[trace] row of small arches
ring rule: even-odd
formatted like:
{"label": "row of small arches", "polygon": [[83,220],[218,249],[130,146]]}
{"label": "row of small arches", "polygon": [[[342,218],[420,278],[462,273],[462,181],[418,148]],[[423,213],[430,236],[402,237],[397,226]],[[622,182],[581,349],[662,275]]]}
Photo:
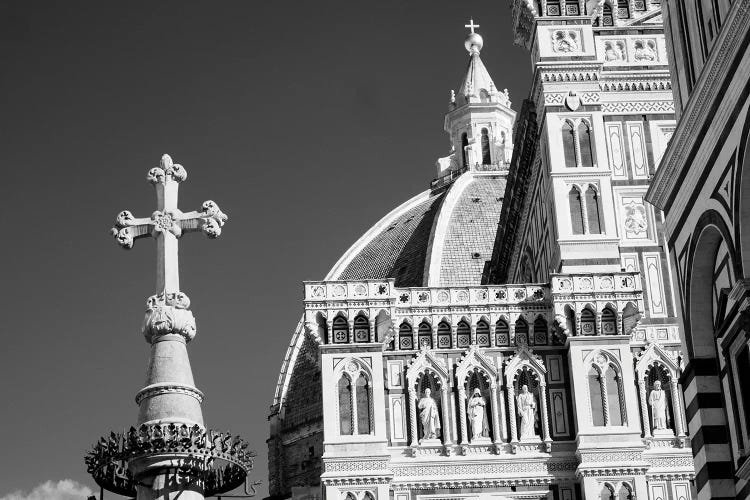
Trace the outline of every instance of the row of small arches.
{"label": "row of small arches", "polygon": [[[399,328],[397,338],[392,339],[386,349],[391,350],[411,350],[425,347],[438,349],[467,348],[472,344],[472,332],[468,321],[462,320],[456,325],[454,341],[452,326],[446,321],[442,321],[437,325],[436,334],[433,339],[433,326],[425,320],[418,325],[416,339],[414,333],[414,328],[407,322],[403,322]],[[500,319],[495,323],[494,338],[488,321],[482,319],[477,322],[475,330],[475,342],[478,347],[501,347],[510,345],[510,327],[506,319]],[[528,343],[534,345],[546,345],[548,341],[548,322],[540,316],[531,325],[523,318],[519,318],[515,323],[515,339],[522,338]]]}
{"label": "row of small arches", "polygon": [[585,119],[579,119],[574,121],[566,119],[563,124],[562,129],[563,148],[565,164],[566,167],[593,167],[595,155],[593,145],[593,130],[590,123]]}
{"label": "row of small arches", "polygon": [[594,185],[589,185],[585,192],[582,192],[582,188],[574,185],[568,193],[571,222],[572,234],[576,235],[585,234],[603,234],[601,217],[601,203],[598,191]]}

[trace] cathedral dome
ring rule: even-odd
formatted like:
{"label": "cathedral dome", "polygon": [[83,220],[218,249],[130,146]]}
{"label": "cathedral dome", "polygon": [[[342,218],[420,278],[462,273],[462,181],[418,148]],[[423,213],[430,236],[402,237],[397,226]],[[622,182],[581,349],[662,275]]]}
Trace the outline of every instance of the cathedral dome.
{"label": "cathedral dome", "polygon": [[326,276],[325,280],[360,280],[394,278],[398,287],[431,286],[468,286],[480,284],[485,262],[490,259],[506,184],[504,172],[481,172],[467,171],[446,188],[422,192],[390,212],[373,226],[343,255]]}

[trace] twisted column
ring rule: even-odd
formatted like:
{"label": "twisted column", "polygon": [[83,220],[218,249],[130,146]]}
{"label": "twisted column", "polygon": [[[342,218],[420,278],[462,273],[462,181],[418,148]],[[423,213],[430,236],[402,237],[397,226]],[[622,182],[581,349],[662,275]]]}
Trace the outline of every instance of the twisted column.
{"label": "twisted column", "polygon": [[546,383],[542,383],[540,386],[540,392],[539,396],[540,402],[540,409],[542,425],[543,436],[543,440],[547,443],[551,442],[549,431],[549,422],[547,408],[547,396]]}
{"label": "twisted column", "polygon": [[604,425],[607,426],[610,424],[609,405],[607,390],[606,385],[606,378],[603,372],[599,372],[599,378],[600,388],[602,396],[603,413],[604,419]]}
{"label": "twisted column", "polygon": [[416,401],[417,397],[415,388],[409,388],[409,399],[410,421],[411,439],[409,444],[413,447],[418,446],[417,412]]}
{"label": "twisted column", "polygon": [[515,391],[511,383],[509,384],[507,389],[508,393],[508,398],[509,402],[508,406],[510,417],[510,425],[511,443],[517,443],[518,439],[516,415]]}
{"label": "twisted column", "polygon": [[462,385],[459,389],[459,404],[460,422],[461,440],[461,444],[468,444],[466,414],[466,394],[465,389]]}
{"label": "twisted column", "polygon": [[652,437],[651,432],[651,427],[649,419],[647,402],[645,382],[645,377],[639,377],[638,381],[639,391],[639,395],[641,407],[641,416],[643,425],[644,433],[644,438],[649,439]]}
{"label": "twisted column", "polygon": [[500,441],[499,418],[497,390],[497,386],[493,383],[491,386],[491,409],[492,415],[493,437],[493,443],[498,444]]}
{"label": "twisted column", "polygon": [[627,414],[625,400],[625,396],[624,385],[622,375],[618,373],[616,376],[616,380],[618,388],[618,397],[620,409],[621,419],[622,425],[627,425]]}
{"label": "twisted column", "polygon": [[671,380],[670,385],[672,396],[673,414],[675,426],[675,430],[677,434],[677,436],[681,438],[685,436],[682,420],[682,414],[680,401],[679,399],[678,384],[673,375]]}

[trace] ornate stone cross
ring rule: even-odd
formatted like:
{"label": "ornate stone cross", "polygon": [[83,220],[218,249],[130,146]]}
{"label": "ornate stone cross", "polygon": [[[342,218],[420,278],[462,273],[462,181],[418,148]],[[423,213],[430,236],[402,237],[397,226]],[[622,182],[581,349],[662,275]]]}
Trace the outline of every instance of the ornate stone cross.
{"label": "ornate stone cross", "polygon": [[221,229],[228,217],[221,211],[216,203],[210,200],[203,202],[201,211],[182,212],[177,208],[179,183],[187,179],[187,172],[180,164],[174,164],[169,155],[165,154],[161,157],[160,166],[150,169],[146,179],[155,186],[157,195],[157,209],[147,218],[137,218],[129,211],[125,210],[118,214],[115,225],[111,231],[119,244],[127,249],[133,248],[134,240],[152,235],[157,241],[157,284],[156,293],[168,296],[179,292],[178,240],[184,232],[202,231],[210,238],[217,238],[221,233]]}
{"label": "ornate stone cross", "polygon": [[473,30],[480,27],[479,25],[475,25],[472,18],[471,20],[470,18],[470,23],[466,25],[465,24],[465,28],[469,28],[471,30],[471,34],[472,33],[476,32]]}

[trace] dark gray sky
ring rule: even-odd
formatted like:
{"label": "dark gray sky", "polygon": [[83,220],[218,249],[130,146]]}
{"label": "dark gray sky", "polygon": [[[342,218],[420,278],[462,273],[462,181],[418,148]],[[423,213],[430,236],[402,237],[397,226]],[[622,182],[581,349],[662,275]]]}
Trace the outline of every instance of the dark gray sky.
{"label": "dark gray sky", "polygon": [[121,250],[107,232],[122,208],[147,217],[155,208],[155,195],[144,176],[165,151],[187,168],[189,179],[181,187],[181,209],[196,210],[205,199],[213,199],[231,217],[220,239],[211,242],[196,233],[181,240],[181,286],[191,297],[199,332],[189,351],[197,384],[207,395],[203,410],[207,426],[242,433],[259,452],[255,475],[266,482],[267,413],[284,353],[302,310],[302,279],[322,279],[341,254],[382,215],[425,188],[434,175],[434,161],[447,152],[448,141],[442,127],[450,90],[459,84],[469,58],[463,46],[469,16],[473,16],[486,43],[481,56],[499,88],[508,88],[516,111],[527,94],[531,71],[528,53],[513,45],[509,3],[502,0],[475,2],[400,1],[46,2],[0,1],[0,120],[1,272],[0,425],[0,495],[66,477],[93,487],[82,460],[83,454],[101,434],[132,425],[138,413],[132,397],[143,385],[149,348],[139,331],[146,298],[154,292],[155,244],[141,239],[130,252]]}

